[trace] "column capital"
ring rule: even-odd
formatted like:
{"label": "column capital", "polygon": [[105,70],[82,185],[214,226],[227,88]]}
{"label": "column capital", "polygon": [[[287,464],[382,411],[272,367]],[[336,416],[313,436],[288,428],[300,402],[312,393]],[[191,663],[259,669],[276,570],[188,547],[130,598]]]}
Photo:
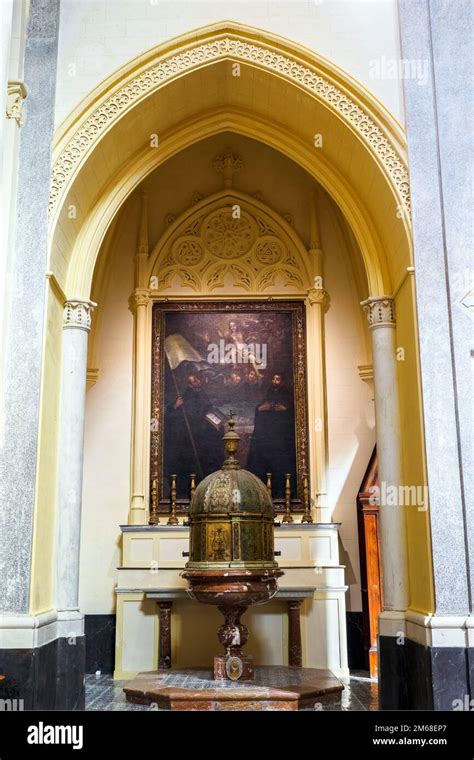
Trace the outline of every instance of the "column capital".
{"label": "column capital", "polygon": [[396,323],[395,312],[395,303],[393,298],[387,296],[371,297],[360,303],[366,313],[368,322],[369,329],[374,329],[380,327],[395,327]]}
{"label": "column capital", "polygon": [[23,103],[27,96],[27,91],[24,82],[20,80],[13,80],[8,82],[6,110],[6,117],[15,120],[20,128],[22,127],[24,122],[23,111]]}
{"label": "column capital", "polygon": [[91,301],[77,300],[69,300],[64,303],[63,322],[63,329],[70,328],[76,328],[85,330],[89,332],[91,325],[91,319],[92,313],[97,304]]}
{"label": "column capital", "polygon": [[307,299],[311,306],[315,304],[320,304],[325,312],[328,310],[330,303],[330,297],[328,292],[323,288],[310,288],[307,293]]}
{"label": "column capital", "polygon": [[132,293],[129,298],[129,308],[132,313],[135,314],[138,308],[138,307],[147,306],[150,299],[150,290],[147,288],[136,288]]}

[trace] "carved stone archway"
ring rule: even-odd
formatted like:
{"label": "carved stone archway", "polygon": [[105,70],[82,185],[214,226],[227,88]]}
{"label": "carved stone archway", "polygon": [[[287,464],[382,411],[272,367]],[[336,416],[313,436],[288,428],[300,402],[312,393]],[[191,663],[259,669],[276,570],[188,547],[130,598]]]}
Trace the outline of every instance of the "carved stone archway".
{"label": "carved stone archway", "polygon": [[[394,291],[406,266],[411,264],[409,218],[409,192],[405,139],[399,125],[366,88],[313,51],[279,37],[232,22],[223,22],[198,30],[160,46],[125,65],[85,99],[59,129],[54,152],[51,192],[51,269],[67,296],[88,298],[98,250],[111,223],[121,205],[143,179],[166,160],[197,140],[228,130],[247,135],[277,149],[308,171],[334,198],[351,226],[363,257],[371,296]],[[347,166],[340,166],[340,141],[350,146],[351,153],[357,156],[357,172],[347,173]],[[172,98],[183,98],[179,91],[185,77],[189,84],[179,122],[173,116]],[[315,149],[314,132],[317,126],[325,131],[324,149]],[[208,97],[224,79],[223,90],[219,106]],[[236,90],[231,68],[236,64],[241,67],[241,86]],[[373,175],[372,192],[367,197],[361,177]],[[150,150],[150,133],[159,130],[159,148]],[[69,206],[82,209],[78,219],[68,217]],[[276,101],[267,101],[267,92],[275,92]],[[94,168],[97,163],[108,169],[98,173]],[[298,116],[304,103],[305,118]],[[200,97],[195,94],[198,77]],[[262,99],[251,93],[262,92]],[[392,228],[396,218],[396,236]]]}

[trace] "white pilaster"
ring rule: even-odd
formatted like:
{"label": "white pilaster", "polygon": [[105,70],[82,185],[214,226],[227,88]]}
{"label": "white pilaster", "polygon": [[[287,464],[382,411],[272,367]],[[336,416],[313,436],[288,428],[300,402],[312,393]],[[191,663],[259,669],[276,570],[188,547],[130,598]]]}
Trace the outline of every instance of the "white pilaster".
{"label": "white pilaster", "polygon": [[79,563],[81,518],[84,428],[88,334],[90,329],[92,312],[96,304],[88,301],[67,301],[64,306],[62,368],[58,464],[57,539],[56,578],[56,605],[58,612],[59,629],[64,622],[64,631],[58,630],[59,635],[82,634],[82,617],[79,612]]}
{"label": "white pilaster", "polygon": [[307,316],[309,423],[311,481],[311,502],[315,508],[314,520],[318,523],[331,522],[331,510],[327,502],[327,480],[328,452],[325,350],[325,314],[329,307],[330,301],[329,295],[324,288],[323,250],[321,244],[318,214],[317,192],[313,190],[310,195],[309,216],[311,240],[308,252],[314,287],[309,290],[307,296]]}
{"label": "white pilaster", "polygon": [[378,472],[382,497],[380,505],[381,553],[383,572],[384,600],[384,609],[388,611],[404,611],[409,605],[409,589],[407,567],[407,554],[405,516],[405,506],[399,502],[395,505],[383,503],[383,494],[393,493],[393,487],[398,488],[402,482],[400,442],[400,430],[395,338],[395,308],[393,299],[384,296],[365,300],[362,305],[367,314],[369,328],[371,332],[374,374]]}
{"label": "white pilaster", "polygon": [[129,519],[129,525],[145,525],[147,521],[147,501],[146,468],[145,464],[146,454],[146,436],[150,429],[146,416],[148,380],[147,346],[148,309],[150,302],[148,288],[136,288],[129,300],[129,306],[134,316],[134,346],[133,369],[132,434],[131,461],[131,497]]}
{"label": "white pilaster", "polygon": [[318,523],[331,522],[331,511],[327,503],[327,425],[326,402],[325,342],[324,331],[324,316],[329,304],[329,295],[323,288],[315,288],[308,291],[307,300],[308,368],[310,447],[311,477],[311,500],[315,507],[315,514],[313,518]]}

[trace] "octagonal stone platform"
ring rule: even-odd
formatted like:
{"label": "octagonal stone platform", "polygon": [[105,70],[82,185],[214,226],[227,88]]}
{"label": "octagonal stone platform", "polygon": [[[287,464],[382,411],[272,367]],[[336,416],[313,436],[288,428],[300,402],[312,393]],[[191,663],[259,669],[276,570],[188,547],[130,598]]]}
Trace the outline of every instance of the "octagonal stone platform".
{"label": "octagonal stone platform", "polygon": [[156,705],[158,709],[179,710],[197,710],[220,711],[238,710],[267,711],[313,709],[340,702],[343,689],[342,683],[328,670],[324,670],[286,666],[265,666],[255,668],[255,677],[253,682],[214,681],[211,668],[198,668],[163,670],[139,673],[124,689],[127,701],[148,705]]}

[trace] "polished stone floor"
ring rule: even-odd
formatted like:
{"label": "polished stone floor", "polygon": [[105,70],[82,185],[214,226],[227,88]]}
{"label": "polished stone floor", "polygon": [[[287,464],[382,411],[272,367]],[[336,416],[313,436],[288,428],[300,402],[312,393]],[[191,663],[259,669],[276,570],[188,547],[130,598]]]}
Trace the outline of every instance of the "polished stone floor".
{"label": "polished stone floor", "polygon": [[[123,681],[114,681],[110,675],[86,675],[86,709],[94,711],[150,711],[150,707],[126,702],[123,688],[127,682]],[[378,709],[378,682],[369,678],[367,671],[353,671],[349,680],[341,679],[345,687],[342,696],[341,705],[324,706],[324,710],[339,711],[367,711]]]}

